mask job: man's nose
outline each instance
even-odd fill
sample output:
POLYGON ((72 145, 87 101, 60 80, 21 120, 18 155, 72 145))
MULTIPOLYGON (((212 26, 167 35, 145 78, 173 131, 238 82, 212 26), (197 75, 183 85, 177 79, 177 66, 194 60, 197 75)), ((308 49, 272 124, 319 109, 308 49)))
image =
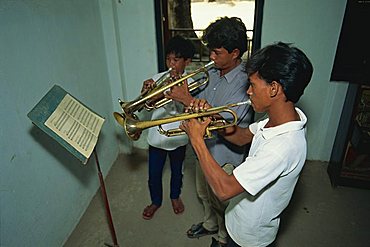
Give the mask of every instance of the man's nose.
POLYGON ((249 96, 252 94, 251 86, 249 86, 246 92, 249 96))
POLYGON ((174 68, 175 62, 176 61, 172 59, 169 61, 170 67, 174 68))

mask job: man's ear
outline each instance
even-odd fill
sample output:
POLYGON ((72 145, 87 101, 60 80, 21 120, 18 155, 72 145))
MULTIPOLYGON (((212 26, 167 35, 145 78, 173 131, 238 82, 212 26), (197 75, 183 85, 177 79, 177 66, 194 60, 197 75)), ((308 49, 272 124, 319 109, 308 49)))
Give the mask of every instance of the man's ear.
POLYGON ((270 84, 270 96, 271 98, 276 96, 279 92, 280 89, 281 91, 281 86, 278 82, 274 81, 273 80, 270 84))
POLYGON ((240 50, 236 48, 232 51, 233 57, 234 59, 238 58, 240 53, 240 50))
POLYGON ((192 59, 191 58, 187 58, 185 61, 185 65, 188 66, 192 61, 192 59))

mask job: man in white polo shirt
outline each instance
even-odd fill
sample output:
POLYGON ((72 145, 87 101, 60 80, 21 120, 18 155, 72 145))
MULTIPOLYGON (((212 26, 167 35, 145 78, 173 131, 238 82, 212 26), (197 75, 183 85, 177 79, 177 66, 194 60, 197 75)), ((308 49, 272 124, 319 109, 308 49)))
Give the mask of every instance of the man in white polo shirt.
MULTIPOLYGON (((305 163, 307 146, 305 135, 305 130, 307 119, 303 112, 295 106, 311 79, 313 71, 313 66, 307 57, 301 50, 286 43, 279 42, 267 46, 253 54, 247 62, 245 67, 250 83, 247 93, 256 112, 266 112, 268 117, 261 121, 252 124, 247 128, 236 126, 222 130, 224 138, 234 144, 241 145, 252 142, 248 156, 243 163, 236 167, 231 175, 227 174, 217 163, 206 147, 203 137, 210 118, 201 122, 195 119, 184 121, 180 127, 186 131, 197 156, 201 167, 209 184, 213 191, 220 200, 230 200, 225 216, 227 230, 231 238, 227 246, 232 247, 243 246, 268 246, 274 243, 279 227, 280 215, 287 206, 291 198, 300 173, 305 163)), ((205 99, 194 99, 190 106, 194 109, 206 109, 211 107, 205 99)))

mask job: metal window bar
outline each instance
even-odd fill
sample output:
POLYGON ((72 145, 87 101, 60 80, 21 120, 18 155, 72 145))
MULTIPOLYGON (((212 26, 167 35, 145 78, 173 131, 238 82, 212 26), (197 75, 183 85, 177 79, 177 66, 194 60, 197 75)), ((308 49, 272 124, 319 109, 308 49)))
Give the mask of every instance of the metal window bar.
MULTIPOLYGON (((204 56, 203 53, 204 46, 203 46, 200 38, 204 30, 204 29, 179 28, 171 28, 169 29, 170 37, 176 36, 175 35, 179 33, 180 33, 185 37, 193 41, 195 46, 197 50, 193 59, 193 61, 197 62, 206 63, 210 61, 209 57, 208 55, 204 56), (196 33, 197 37, 193 37, 191 34, 196 33)), ((243 59, 247 59, 250 57, 252 50, 253 40, 253 29, 251 30, 247 30, 247 34, 248 40, 247 38, 248 49, 243 56, 243 59)))

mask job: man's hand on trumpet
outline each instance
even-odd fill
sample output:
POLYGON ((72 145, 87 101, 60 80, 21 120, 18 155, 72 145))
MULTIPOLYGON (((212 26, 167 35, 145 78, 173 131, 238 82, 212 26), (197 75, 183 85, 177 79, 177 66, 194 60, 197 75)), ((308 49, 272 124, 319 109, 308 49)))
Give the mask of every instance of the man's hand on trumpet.
POLYGON ((185 112, 200 112, 208 109, 212 107, 211 106, 205 99, 201 99, 193 98, 188 107, 185 108, 185 112))
POLYGON ((142 95, 143 94, 147 92, 155 87, 155 83, 157 83, 152 79, 148 79, 144 81, 143 84, 141 91, 142 95))
POLYGON ((183 74, 175 69, 177 68, 173 68, 170 73, 170 77, 172 81, 180 79, 182 75, 183 74))
MULTIPOLYGON (((183 121, 179 127, 187 133, 191 142, 199 140, 203 140, 204 136, 209 136, 210 134, 207 129, 208 125, 212 122, 212 117, 203 117, 201 118, 195 118, 183 121)), ((207 109, 211 108, 211 107, 207 101, 203 99, 199 99, 193 98, 189 105, 185 110, 185 112, 191 113, 195 113, 204 111, 207 109)))
POLYGON ((179 128, 186 132, 190 140, 193 144, 196 142, 203 141, 204 137, 208 135, 207 130, 207 128, 211 121, 211 118, 207 117, 201 120, 195 118, 187 120, 181 122, 179 128))
POLYGON ((183 84, 181 85, 176 85, 174 86, 169 90, 164 93, 166 98, 174 100, 181 103, 186 106, 189 106, 193 99, 194 99, 190 93, 189 90, 187 81, 185 80, 183 84))
MULTIPOLYGON (((152 79, 148 79, 143 82, 143 86, 141 90, 141 94, 142 96, 154 89, 157 86, 156 81, 155 81, 152 79)), ((155 96, 154 96, 148 100, 147 100, 146 104, 151 105, 156 104, 154 103, 164 97, 163 93, 162 93, 155 96)))
MULTIPOLYGON (((203 112, 213 107, 204 99, 200 99, 194 98, 193 99, 188 107, 185 108, 185 112, 188 113, 192 113, 203 112)), ((211 119, 211 121, 215 121, 218 120, 223 119, 221 115, 219 114, 214 114, 214 115, 207 117, 211 119)), ((205 118, 204 116, 203 118, 205 118)), ((199 118, 198 119, 199 121, 199 118)), ((217 126, 217 123, 216 124, 217 126)))

